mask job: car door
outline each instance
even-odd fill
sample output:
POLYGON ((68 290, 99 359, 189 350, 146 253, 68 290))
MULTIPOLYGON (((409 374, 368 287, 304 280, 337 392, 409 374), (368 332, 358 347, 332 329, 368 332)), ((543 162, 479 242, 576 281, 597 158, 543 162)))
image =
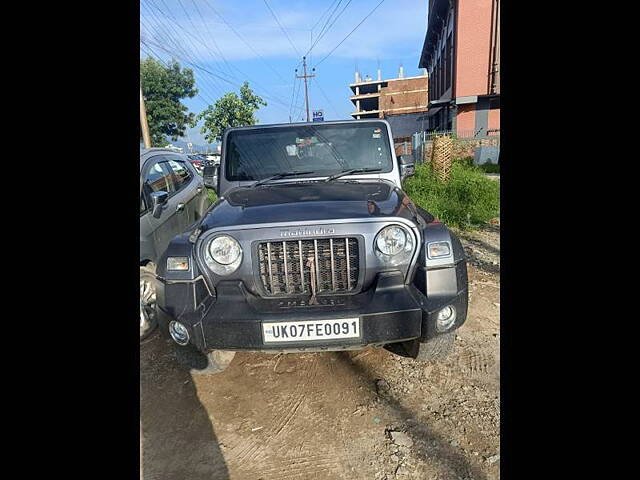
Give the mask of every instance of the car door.
POLYGON ((185 223, 183 212, 179 207, 179 199, 174 194, 176 189, 173 183, 173 171, 169 166, 166 158, 162 155, 157 155, 146 161, 141 174, 141 233, 145 230, 147 238, 151 240, 156 257, 149 259, 155 261, 163 253, 173 237, 183 231, 185 223), (160 191, 168 192, 169 197, 167 202, 157 218, 153 216, 151 194, 160 191))
POLYGON ((173 180, 176 190, 175 194, 181 204, 184 205, 184 231, 193 223, 201 217, 202 213, 202 201, 203 197, 206 193, 202 177, 194 169, 186 157, 175 155, 167 155, 168 165, 172 170, 173 174, 173 180))

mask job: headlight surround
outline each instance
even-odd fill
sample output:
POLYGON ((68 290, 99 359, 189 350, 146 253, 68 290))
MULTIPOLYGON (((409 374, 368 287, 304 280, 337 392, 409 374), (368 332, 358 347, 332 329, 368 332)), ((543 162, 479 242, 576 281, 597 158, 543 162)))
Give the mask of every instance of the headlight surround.
POLYGON ((376 254, 382 259, 389 262, 404 261, 408 255, 410 257, 414 249, 414 242, 412 234, 405 228, 399 225, 390 225, 381 229, 374 240, 376 254))
POLYGON ((215 273, 221 275, 227 275, 234 272, 239 266, 242 260, 242 249, 239 243, 232 237, 228 235, 220 235, 209 240, 205 246, 204 251, 205 262, 210 269, 215 273))

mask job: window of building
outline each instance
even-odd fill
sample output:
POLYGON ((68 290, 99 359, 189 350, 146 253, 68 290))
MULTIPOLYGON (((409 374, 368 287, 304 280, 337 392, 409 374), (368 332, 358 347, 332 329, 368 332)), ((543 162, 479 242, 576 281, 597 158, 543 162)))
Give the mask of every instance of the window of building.
POLYGON ((434 69, 430 76, 429 80, 430 84, 429 89, 430 89, 429 98, 436 100, 437 98, 436 73, 435 69, 435 67, 434 69))
POLYGON ((441 64, 439 58, 436 65, 435 74, 435 90, 436 92, 434 98, 437 99, 441 96, 441 75, 440 77, 441 64))
POLYGON ((452 36, 453 35, 449 34, 446 44, 445 49, 445 58, 446 56, 445 65, 445 90, 449 89, 452 85, 452 75, 453 53, 452 36))
POLYGON ((439 62, 439 96, 442 96, 444 92, 443 71, 444 73, 443 64, 443 59, 441 55, 439 62))

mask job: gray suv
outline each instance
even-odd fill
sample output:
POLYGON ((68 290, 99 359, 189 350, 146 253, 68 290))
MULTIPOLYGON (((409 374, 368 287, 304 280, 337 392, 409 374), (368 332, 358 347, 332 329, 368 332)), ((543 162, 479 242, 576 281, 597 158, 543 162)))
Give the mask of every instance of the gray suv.
POLYGON ((142 150, 140 154, 140 340, 144 339, 152 333, 157 324, 155 311, 156 295, 156 285, 155 278, 157 261, 174 236, 186 230, 201 218, 210 204, 202 178, 195 170, 186 156, 167 149, 153 148, 142 150))
POLYGON ((157 316, 162 331, 167 331, 183 351, 195 352, 193 372, 214 373, 225 369, 237 351, 284 352, 337 351, 383 346, 392 352, 422 361, 443 358, 453 346, 455 331, 466 321, 468 300, 467 270, 464 250, 458 238, 435 217, 414 203, 402 189, 403 181, 414 173, 412 157, 395 155, 389 123, 378 119, 370 120, 255 126, 229 129, 223 134, 221 164, 204 168, 205 185, 216 190, 219 199, 196 224, 173 238, 157 263, 157 316))

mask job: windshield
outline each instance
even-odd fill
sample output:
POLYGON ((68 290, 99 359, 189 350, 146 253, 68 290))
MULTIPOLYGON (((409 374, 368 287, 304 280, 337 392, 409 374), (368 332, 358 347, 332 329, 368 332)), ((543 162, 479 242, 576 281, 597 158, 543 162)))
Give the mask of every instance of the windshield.
POLYGON ((227 138, 225 159, 226 163, 225 174, 229 181, 244 181, 259 180, 274 175, 295 171, 313 171, 313 176, 328 176, 349 169, 380 169, 380 172, 390 172, 392 168, 392 157, 386 125, 381 122, 355 122, 321 125, 313 124, 230 131, 227 138))

